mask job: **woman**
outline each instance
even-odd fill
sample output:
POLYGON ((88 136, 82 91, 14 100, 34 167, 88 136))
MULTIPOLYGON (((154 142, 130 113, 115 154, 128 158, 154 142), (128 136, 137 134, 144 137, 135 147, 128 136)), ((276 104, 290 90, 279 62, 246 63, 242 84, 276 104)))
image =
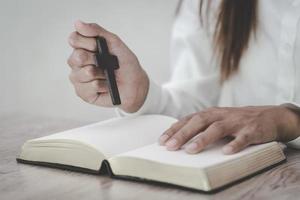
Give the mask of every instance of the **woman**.
POLYGON ((75 23, 75 31, 70 35, 69 42, 74 49, 68 61, 72 69, 70 79, 74 86, 77 94, 85 101, 100 106, 112 106, 103 72, 95 66, 93 53, 96 49, 95 36, 102 36, 106 38, 111 53, 119 57, 120 70, 115 71, 122 101, 122 105, 117 109, 120 115, 157 114, 163 114, 181 118, 178 122, 172 125, 159 139, 160 144, 165 145, 168 150, 176 150, 183 147, 188 153, 198 153, 208 145, 224 137, 233 137, 232 141, 223 147, 223 153, 230 154, 237 152, 249 145, 273 141, 288 142, 300 136, 300 112, 297 104, 300 104, 300 4, 299 0, 264 1, 248 0, 197 1, 193 0, 184 0, 181 5, 177 14, 172 35, 171 60, 171 65, 173 72, 171 79, 167 84, 161 86, 152 81, 140 65, 138 60, 134 54, 116 35, 95 24, 88 24, 79 21, 75 23))

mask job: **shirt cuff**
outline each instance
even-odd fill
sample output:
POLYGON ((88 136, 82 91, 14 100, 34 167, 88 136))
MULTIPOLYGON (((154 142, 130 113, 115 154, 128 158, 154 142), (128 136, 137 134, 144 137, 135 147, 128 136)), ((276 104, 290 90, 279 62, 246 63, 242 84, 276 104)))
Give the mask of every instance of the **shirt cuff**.
POLYGON ((115 110, 117 115, 121 117, 126 116, 135 116, 145 114, 159 114, 158 105, 160 105, 161 95, 162 91, 162 87, 150 79, 149 82, 149 87, 147 95, 145 100, 143 104, 139 109, 139 110, 133 113, 126 112, 123 110, 119 108, 116 108, 115 110))

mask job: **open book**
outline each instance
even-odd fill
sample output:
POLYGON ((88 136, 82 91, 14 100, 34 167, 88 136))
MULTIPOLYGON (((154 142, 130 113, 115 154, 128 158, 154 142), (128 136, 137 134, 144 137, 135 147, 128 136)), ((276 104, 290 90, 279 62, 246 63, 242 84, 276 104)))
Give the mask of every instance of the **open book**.
POLYGON ((23 163, 35 164, 77 170, 87 172, 102 173, 107 172, 113 177, 125 178, 139 180, 161 182, 203 191, 210 191, 216 189, 278 163, 286 159, 280 146, 277 142, 273 142, 249 147, 239 153, 232 155, 223 155, 221 149, 226 141, 221 141, 208 147, 201 153, 192 155, 184 152, 184 150, 172 151, 167 150, 156 142, 161 134, 177 120, 170 117, 158 115, 145 115, 134 117, 116 118, 86 126, 39 138, 27 141, 23 146, 17 161, 23 163))

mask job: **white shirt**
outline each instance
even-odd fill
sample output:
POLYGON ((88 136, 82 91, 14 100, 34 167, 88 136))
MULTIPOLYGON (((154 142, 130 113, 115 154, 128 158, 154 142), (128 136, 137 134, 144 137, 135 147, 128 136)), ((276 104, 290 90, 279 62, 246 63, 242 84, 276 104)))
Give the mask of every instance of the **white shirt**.
MULTIPOLYGON (((212 106, 229 106, 270 105, 277 105, 285 103, 292 103, 300 106, 300 0, 264 0, 258 1, 258 26, 255 38, 251 38, 247 51, 244 53, 240 63, 238 72, 232 76, 224 83, 220 85, 220 69, 212 48, 213 46, 212 40, 217 13, 220 0, 211 1, 211 7, 209 21, 210 26, 202 26, 200 22, 199 11, 199 0, 185 0, 182 4, 180 11, 177 16, 174 23, 171 39, 171 61, 172 75, 169 82, 161 86, 150 80, 150 86, 146 100, 143 105, 134 115, 143 114, 162 114, 179 118, 191 113, 197 112, 212 106)), ((119 115, 130 115, 124 111, 118 110, 119 115)))

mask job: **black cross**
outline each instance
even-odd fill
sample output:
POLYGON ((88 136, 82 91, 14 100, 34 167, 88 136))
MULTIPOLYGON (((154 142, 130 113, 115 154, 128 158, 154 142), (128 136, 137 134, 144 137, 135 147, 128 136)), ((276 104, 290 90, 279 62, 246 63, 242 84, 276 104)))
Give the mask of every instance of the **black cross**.
POLYGON ((104 70, 105 75, 111 98, 113 105, 119 105, 121 104, 121 100, 120 98, 116 80, 114 70, 116 70, 119 68, 118 57, 109 53, 107 44, 105 38, 101 37, 97 37, 96 40, 98 52, 97 50, 95 57, 96 65, 102 69, 104 70))

